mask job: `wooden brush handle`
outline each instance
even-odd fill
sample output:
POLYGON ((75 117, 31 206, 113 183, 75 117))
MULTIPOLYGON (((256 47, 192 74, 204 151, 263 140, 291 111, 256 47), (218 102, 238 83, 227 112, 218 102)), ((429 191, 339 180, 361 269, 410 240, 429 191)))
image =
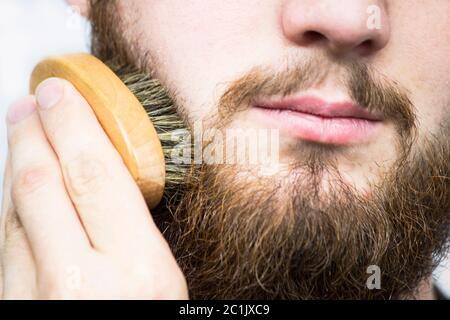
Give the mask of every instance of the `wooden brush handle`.
POLYGON ((154 208, 160 201, 163 195, 165 179, 165 162, 162 147, 156 131, 145 110, 137 99, 120 79, 104 64, 92 55, 86 54, 73 54, 48 58, 39 63, 35 68, 31 76, 30 91, 34 94, 38 85, 47 78, 56 77, 64 79, 72 83, 87 101, 96 115, 98 120, 121 156, 129 171, 137 183, 150 208, 154 208))

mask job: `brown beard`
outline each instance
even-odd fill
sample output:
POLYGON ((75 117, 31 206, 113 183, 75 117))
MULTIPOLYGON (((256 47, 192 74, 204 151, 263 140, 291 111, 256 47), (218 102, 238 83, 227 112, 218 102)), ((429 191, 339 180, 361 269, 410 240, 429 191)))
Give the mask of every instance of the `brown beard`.
POLYGON ((260 178, 257 182, 237 180, 232 168, 216 167, 202 167, 197 172, 201 181, 193 183, 179 206, 173 208, 173 221, 166 222, 165 233, 189 282, 191 296, 195 298, 254 299, 379 299, 412 297, 419 283, 432 272, 441 254, 445 253, 450 223, 448 212, 449 204, 449 142, 442 139, 428 142, 418 154, 398 164, 380 186, 375 188, 370 200, 362 197, 343 182, 336 170, 314 158, 297 170, 302 170, 301 178, 288 183, 272 178, 260 178), (369 290, 365 284, 369 276, 367 269, 372 264, 381 269, 381 290, 369 290), (324 197, 317 181, 324 173, 333 176, 332 189, 324 197))
MULTIPOLYGON (((370 198, 361 196, 359 192, 344 182, 333 160, 325 150, 312 147, 303 160, 291 165, 287 176, 253 178, 247 171, 248 180, 236 177, 246 169, 236 166, 219 166, 203 165, 195 167, 180 200, 164 203, 161 215, 155 217, 187 278, 191 298, 242 299, 377 299, 413 297, 420 281, 429 276, 447 249, 450 226, 450 194, 449 171, 450 148, 448 119, 444 119, 440 134, 416 140, 414 110, 405 93, 388 80, 376 82, 363 65, 348 66, 350 76, 347 85, 354 100, 360 104, 379 111, 396 124, 399 144, 397 161, 379 183, 372 185, 370 198), (367 267, 377 265, 381 271, 381 289, 368 290, 366 283, 368 278, 367 267), (326 175, 329 187, 325 193, 322 181, 326 175)), ((295 77, 306 72, 303 65, 301 71, 285 72, 271 81, 264 73, 253 71, 232 85, 222 98, 219 108, 222 127, 254 97, 262 95, 285 94, 311 84, 295 77)), ((115 58, 138 68, 148 65, 129 52, 134 39, 124 39, 120 18, 116 13, 115 1, 93 1, 91 15, 93 23, 93 51, 103 60, 115 58)), ((307 74, 313 79, 318 79, 317 68, 309 68, 307 74)))

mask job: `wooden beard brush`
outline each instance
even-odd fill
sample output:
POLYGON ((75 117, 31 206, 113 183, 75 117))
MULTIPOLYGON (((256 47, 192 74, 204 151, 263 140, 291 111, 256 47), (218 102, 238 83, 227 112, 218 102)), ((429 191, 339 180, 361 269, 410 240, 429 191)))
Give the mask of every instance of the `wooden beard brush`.
POLYGON ((168 197, 182 185, 189 165, 174 161, 175 148, 179 151, 186 147, 190 147, 180 133, 187 133, 185 124, 178 115, 175 107, 164 89, 158 81, 145 74, 133 71, 112 62, 105 64, 90 54, 71 54, 62 56, 51 57, 42 61, 37 65, 32 73, 30 84, 30 91, 34 93, 38 85, 47 78, 58 77, 71 82, 88 102, 96 115, 98 120, 121 156, 129 171, 137 183, 147 202, 150 209, 156 208, 165 193, 168 197))

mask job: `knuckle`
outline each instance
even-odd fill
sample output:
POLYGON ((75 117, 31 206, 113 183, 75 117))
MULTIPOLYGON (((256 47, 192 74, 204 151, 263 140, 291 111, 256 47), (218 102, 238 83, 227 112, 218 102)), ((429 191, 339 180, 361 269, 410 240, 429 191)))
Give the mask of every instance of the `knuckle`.
POLYGON ((11 186, 12 196, 13 200, 20 200, 23 196, 27 196, 35 193, 42 189, 50 183, 50 181, 53 181, 57 175, 55 168, 52 165, 45 164, 41 165, 37 165, 31 166, 27 168, 21 169, 16 175, 12 182, 12 188, 11 186))
POLYGON ((69 160, 64 167, 65 169, 66 182, 71 193, 78 198, 84 198, 89 196, 98 192, 103 185, 108 182, 108 172, 106 162, 99 157, 86 152, 84 152, 69 160))

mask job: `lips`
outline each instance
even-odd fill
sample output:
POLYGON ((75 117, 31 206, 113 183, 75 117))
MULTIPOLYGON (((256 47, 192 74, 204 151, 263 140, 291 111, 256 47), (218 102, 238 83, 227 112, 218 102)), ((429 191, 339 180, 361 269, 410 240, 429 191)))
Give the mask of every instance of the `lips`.
POLYGON ((286 99, 279 101, 263 102, 259 102, 253 105, 253 116, 266 124, 298 139, 325 144, 344 145, 349 144, 362 143, 367 141, 376 134, 382 123, 382 119, 381 115, 372 113, 357 104, 347 102, 331 103, 315 97, 307 96, 306 97, 286 99))

